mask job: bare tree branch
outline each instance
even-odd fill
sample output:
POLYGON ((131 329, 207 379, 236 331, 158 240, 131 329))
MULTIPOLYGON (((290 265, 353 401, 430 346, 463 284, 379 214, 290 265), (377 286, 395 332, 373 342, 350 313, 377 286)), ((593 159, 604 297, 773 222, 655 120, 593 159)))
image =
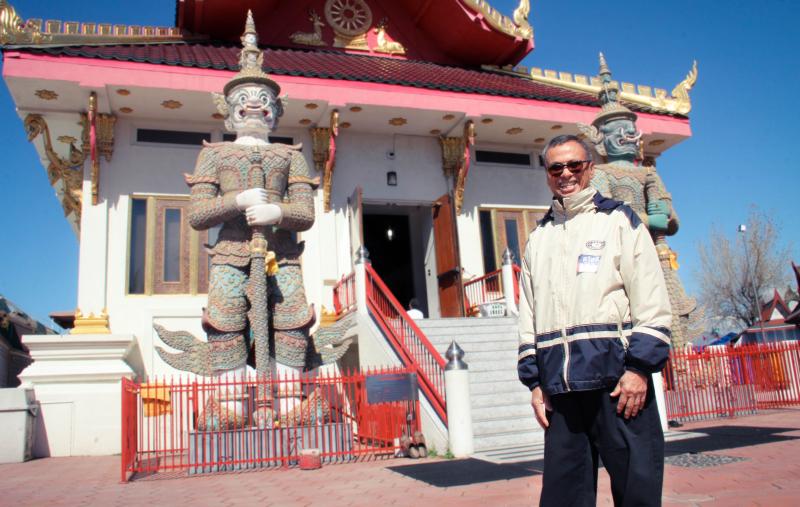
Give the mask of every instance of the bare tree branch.
POLYGON ((723 234, 715 225, 711 230, 705 243, 697 244, 701 265, 700 270, 694 274, 700 288, 700 299, 711 318, 734 320, 741 328, 749 327, 758 321, 761 303, 770 298, 774 290, 784 288, 789 284, 790 245, 781 246, 778 228, 772 219, 754 206, 749 213, 746 233, 723 234))

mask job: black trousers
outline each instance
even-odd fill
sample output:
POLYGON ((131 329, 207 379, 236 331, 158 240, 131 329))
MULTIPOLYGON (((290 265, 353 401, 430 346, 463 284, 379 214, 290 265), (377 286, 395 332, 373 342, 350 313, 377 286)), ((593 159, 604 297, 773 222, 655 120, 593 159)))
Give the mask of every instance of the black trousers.
POLYGON ((610 398, 610 390, 579 391, 555 395, 550 398, 553 411, 548 413, 549 426, 545 433, 545 453, 542 491, 540 501, 541 506, 595 506, 598 472, 598 454, 610 476, 614 506, 661 506, 664 460, 664 441, 651 379, 644 409, 636 417, 627 420, 616 412, 617 398, 610 398))

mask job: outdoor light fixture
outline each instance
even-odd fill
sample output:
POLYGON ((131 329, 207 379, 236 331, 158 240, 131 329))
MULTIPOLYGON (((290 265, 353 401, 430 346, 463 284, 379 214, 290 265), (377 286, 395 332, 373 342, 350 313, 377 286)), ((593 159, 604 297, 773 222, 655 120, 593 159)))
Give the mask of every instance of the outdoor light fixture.
POLYGON ((394 234, 394 233, 391 227, 388 227, 386 233, 387 239, 390 241, 392 241, 394 234))
POLYGON ((390 171, 388 172, 387 173, 387 185, 390 186, 397 186, 397 173, 394 171, 390 171))

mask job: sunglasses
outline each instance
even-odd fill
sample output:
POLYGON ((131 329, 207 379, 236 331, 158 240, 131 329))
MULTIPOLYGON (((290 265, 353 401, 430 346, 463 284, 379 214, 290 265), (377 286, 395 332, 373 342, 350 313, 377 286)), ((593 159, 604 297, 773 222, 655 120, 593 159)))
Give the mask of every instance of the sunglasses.
POLYGON ((571 161, 564 163, 554 163, 547 167, 548 174, 554 177, 559 177, 567 167, 572 174, 579 174, 586 168, 586 164, 591 161, 587 160, 581 160, 579 161, 571 161))

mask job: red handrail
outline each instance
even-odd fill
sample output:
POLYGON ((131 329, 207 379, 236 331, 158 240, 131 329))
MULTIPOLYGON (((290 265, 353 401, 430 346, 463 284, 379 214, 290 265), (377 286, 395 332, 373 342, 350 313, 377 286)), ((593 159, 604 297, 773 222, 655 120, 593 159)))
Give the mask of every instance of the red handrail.
POLYGON ((418 376, 420 387, 443 422, 447 423, 444 374, 445 361, 401 305, 371 266, 366 264, 367 304, 378 325, 388 339, 406 367, 413 367, 418 376))
POLYGON ((474 314, 478 306, 482 304, 502 299, 503 298, 502 279, 502 269, 498 269, 479 277, 464 283, 465 300, 469 314, 474 314))
POLYGON ((337 317, 346 314, 355 309, 356 305, 355 276, 354 272, 342 277, 333 289, 333 301, 334 307, 337 317))

